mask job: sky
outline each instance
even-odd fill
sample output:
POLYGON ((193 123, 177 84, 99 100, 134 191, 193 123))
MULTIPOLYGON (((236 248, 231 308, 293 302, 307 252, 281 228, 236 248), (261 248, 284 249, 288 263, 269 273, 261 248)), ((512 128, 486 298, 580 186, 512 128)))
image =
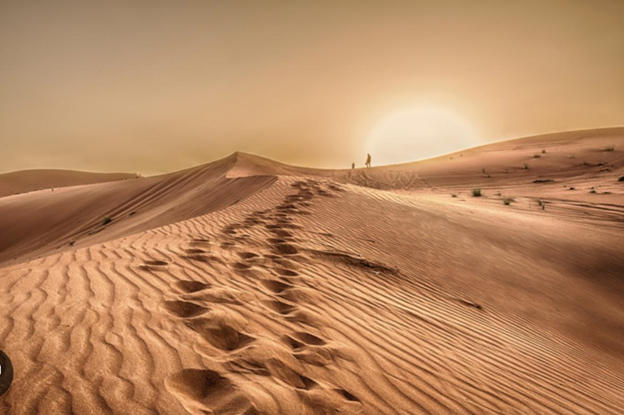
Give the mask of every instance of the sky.
POLYGON ((369 151, 375 164, 415 160, 492 141, 547 132, 624 125, 624 1, 542 1, 365 1, 158 1, 24 1, 0 0, 0 172, 36 168, 62 168, 95 171, 122 171, 156 174, 201 164, 242 150, 297 165, 336 168, 350 167, 352 160, 360 167, 369 151))

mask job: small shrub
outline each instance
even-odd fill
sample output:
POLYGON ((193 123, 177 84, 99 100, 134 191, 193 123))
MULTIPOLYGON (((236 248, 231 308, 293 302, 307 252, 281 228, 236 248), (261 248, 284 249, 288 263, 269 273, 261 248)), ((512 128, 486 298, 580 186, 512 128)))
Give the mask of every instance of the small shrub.
POLYGON ((546 202, 540 199, 537 199, 538 206, 539 206, 543 209, 541 210, 545 210, 545 208, 546 202))
POLYGON ((504 198, 503 201, 504 205, 509 205, 513 202, 515 202, 515 199, 513 198, 504 198))
POLYGON ((457 197, 457 194, 451 194, 452 197, 455 198, 457 197))
POLYGON ((568 191, 569 190, 576 190, 575 187, 569 187, 568 191))
POLYGON ((615 149, 613 145, 609 146, 608 146, 603 149, 603 151, 608 152, 613 152, 615 149))
POLYGON ((111 221, 112 223, 112 218, 108 217, 105 217, 102 222, 102 225, 106 225, 110 223, 111 221))
POLYGON ((539 158, 542 156, 539 154, 535 154, 534 153, 533 158, 539 158))
POLYGON ((589 192, 590 193, 594 194, 597 193, 595 189, 592 187, 589 192))
POLYGON ((523 163, 522 169, 523 168, 524 170, 528 170, 529 168, 528 164, 527 163, 523 163))
POLYGON ((546 150, 544 149, 542 149, 542 154, 546 154, 546 150))
POLYGON ((618 181, 620 182, 624 182, 624 176, 620 176, 622 177, 619 177, 618 181))
POLYGON ((472 189, 472 196, 475 197, 481 197, 482 195, 481 189, 479 188, 476 188, 472 189))

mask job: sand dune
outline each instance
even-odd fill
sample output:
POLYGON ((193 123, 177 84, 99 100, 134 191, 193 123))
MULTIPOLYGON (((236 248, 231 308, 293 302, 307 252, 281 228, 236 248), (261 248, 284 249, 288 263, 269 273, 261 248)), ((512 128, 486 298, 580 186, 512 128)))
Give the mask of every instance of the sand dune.
POLYGON ((61 187, 131 179, 138 177, 134 174, 124 173, 96 173, 66 170, 25 170, 14 172, 0 174, 0 197, 15 194, 45 189, 50 190, 61 187))
POLYGON ((236 178, 226 178, 225 174, 236 161, 235 155, 219 161, 182 171, 160 176, 61 188, 54 191, 44 190, 0 198, 0 228, 4 230, 0 241, 0 262, 10 260, 15 261, 42 256, 52 252, 107 240, 197 216, 232 204, 274 181, 272 176, 255 176, 236 178))
POLYGON ((214 163, 159 177, 69 187, 53 192, 40 191, 0 198, 0 259, 0 346, 12 358, 16 375, 10 391, 0 398, 0 413, 239 414, 619 414, 624 406, 624 276, 624 181, 624 128, 550 135, 498 143, 419 163, 357 170, 316 170, 299 168, 240 153, 214 163), (483 197, 469 196, 474 187, 482 188, 483 197))

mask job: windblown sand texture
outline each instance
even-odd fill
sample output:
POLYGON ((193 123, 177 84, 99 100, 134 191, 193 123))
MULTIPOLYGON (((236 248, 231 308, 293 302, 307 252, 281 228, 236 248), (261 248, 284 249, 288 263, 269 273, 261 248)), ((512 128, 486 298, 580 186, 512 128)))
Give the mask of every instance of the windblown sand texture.
POLYGON ((622 414, 624 398, 624 180, 624 128, 544 135, 503 142, 411 164, 350 170, 318 170, 298 168, 239 153, 209 164, 166 175, 29 191, 0 197, 0 346, 13 360, 15 379, 9 392, 0 398, 0 413, 7 414, 524 414, 622 414), (471 197, 473 188, 481 188, 482 197, 471 197))

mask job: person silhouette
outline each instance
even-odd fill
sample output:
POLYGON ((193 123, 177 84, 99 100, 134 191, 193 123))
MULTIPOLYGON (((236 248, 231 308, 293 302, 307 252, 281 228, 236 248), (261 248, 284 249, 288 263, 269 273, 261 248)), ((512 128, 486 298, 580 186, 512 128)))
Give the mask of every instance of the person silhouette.
POLYGON ((352 162, 351 167, 351 169, 354 169, 355 168, 355 164, 356 163, 352 162))
POLYGON ((367 157, 366 162, 365 164, 367 168, 371 167, 371 157, 370 153, 367 153, 367 157))

